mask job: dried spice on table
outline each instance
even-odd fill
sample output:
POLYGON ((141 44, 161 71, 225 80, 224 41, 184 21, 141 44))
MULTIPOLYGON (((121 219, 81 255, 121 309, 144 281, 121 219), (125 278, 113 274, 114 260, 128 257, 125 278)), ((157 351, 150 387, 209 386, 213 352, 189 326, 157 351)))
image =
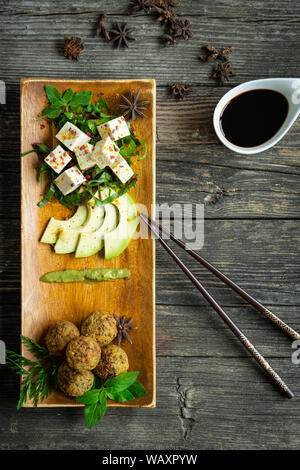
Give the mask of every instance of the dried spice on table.
POLYGON ((131 318, 128 320, 126 320, 126 316, 122 316, 121 318, 114 314, 114 317, 116 321, 117 325, 118 334, 117 335, 117 342, 119 347, 123 339, 126 339, 132 345, 132 341, 128 333, 130 331, 135 330, 138 328, 136 326, 132 326, 132 323, 133 319, 131 318))
POLYGON ((102 13, 103 14, 100 14, 98 22, 98 26, 96 30, 96 36, 99 37, 101 36, 102 37, 108 41, 110 41, 110 36, 108 31, 105 26, 106 19, 106 15, 102 13))
POLYGON ((109 32, 110 36, 110 40, 113 41, 118 49, 122 46, 128 48, 129 46, 128 41, 134 41, 137 39, 132 36, 133 28, 129 28, 128 24, 126 23, 121 24, 117 23, 116 23, 113 28, 109 32))
POLYGON ((236 74, 231 68, 232 63, 230 62, 226 62, 228 63, 219 63, 214 70, 211 76, 211 78, 218 80, 220 84, 224 83, 226 79, 229 82, 229 78, 236 75, 236 74))
POLYGON ((230 46, 222 49, 218 49, 211 45, 207 45, 202 47, 204 54, 199 56, 200 60, 204 62, 211 62, 215 60, 219 60, 223 62, 227 62, 229 60, 228 55, 235 50, 234 46, 230 46))
POLYGON ((64 56, 68 58, 69 59, 79 60, 79 56, 84 50, 84 44, 82 39, 78 37, 74 36, 70 38, 69 39, 66 35, 64 38, 64 47, 63 45, 64 56))
POLYGON ((190 85, 186 84, 174 84, 170 86, 170 91, 173 96, 178 99, 184 99, 184 98, 187 94, 192 92, 192 88, 190 85))

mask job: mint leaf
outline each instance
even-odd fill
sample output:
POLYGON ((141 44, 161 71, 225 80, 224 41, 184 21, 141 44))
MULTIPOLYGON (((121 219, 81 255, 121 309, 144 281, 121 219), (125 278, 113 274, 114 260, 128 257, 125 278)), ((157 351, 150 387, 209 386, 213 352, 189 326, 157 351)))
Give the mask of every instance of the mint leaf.
POLYGON ((72 109, 76 109, 79 106, 86 106, 90 103, 92 96, 92 91, 81 91, 74 94, 70 102, 70 106, 72 109))
POLYGON ((147 393, 146 389, 143 386, 139 381, 135 381, 127 390, 133 394, 135 398, 141 397, 146 395, 147 393))
POLYGON ((90 429, 98 423, 105 414, 107 406, 106 394, 104 390, 97 390, 99 399, 100 400, 96 403, 88 405, 85 406, 85 418, 87 427, 90 429))
POLYGON ((98 389, 94 389, 87 392, 83 395, 79 397, 76 398, 76 401, 83 404, 88 405, 96 404, 97 403, 99 399, 100 392, 98 389))
POLYGON ((51 105, 43 111, 42 115, 49 118, 54 119, 58 117, 61 114, 62 110, 60 107, 57 107, 53 105, 51 105))
POLYGON ((104 384, 104 388, 107 389, 107 392, 121 392, 125 390, 129 387, 136 381, 137 377, 139 374, 139 372, 127 372, 106 380, 104 384))
POLYGON ((66 90, 62 98, 63 103, 66 104, 70 102, 74 94, 73 90, 71 89, 73 88, 68 88, 70 89, 66 90))
POLYGON ((117 392, 108 390, 107 393, 108 397, 112 400, 119 402, 123 402, 130 401, 135 399, 135 397, 128 389, 120 392, 117 392))
POLYGON ((61 104, 61 101, 62 95, 58 90, 57 88, 51 85, 46 85, 45 87, 45 91, 48 99, 50 103, 55 104, 53 105, 61 104))

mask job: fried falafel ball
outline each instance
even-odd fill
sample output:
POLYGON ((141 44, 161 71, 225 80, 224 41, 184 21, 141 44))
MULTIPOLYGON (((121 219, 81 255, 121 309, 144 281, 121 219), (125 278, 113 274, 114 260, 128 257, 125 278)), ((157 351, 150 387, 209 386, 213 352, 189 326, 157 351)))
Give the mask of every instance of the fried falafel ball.
POLYGON ((89 315, 83 323, 81 329, 81 334, 87 336, 94 338, 98 343, 100 347, 108 345, 117 335, 117 325, 116 321, 114 317, 111 313, 99 311, 95 311, 89 315))
POLYGON ((97 366, 93 372, 101 378, 105 379, 116 376, 127 371, 129 367, 129 363, 127 354, 121 347, 111 344, 102 348, 101 359, 97 366))
POLYGON ((67 362, 63 362, 60 366, 58 370, 57 380, 58 386, 63 393, 68 396, 75 397, 81 396, 92 388, 94 383, 94 374, 89 371, 82 372, 78 372, 70 368, 67 362))
POLYGON ((81 335, 77 327, 72 323, 68 321, 59 321, 49 328, 45 337, 45 343, 50 355, 62 355, 68 343, 73 339, 81 335))
POLYGON ((100 360, 101 356, 101 349, 96 340, 91 337, 85 336, 79 336, 71 341, 68 345, 66 351, 66 359, 69 366, 73 369, 79 372, 92 371, 90 370, 94 369, 100 360))

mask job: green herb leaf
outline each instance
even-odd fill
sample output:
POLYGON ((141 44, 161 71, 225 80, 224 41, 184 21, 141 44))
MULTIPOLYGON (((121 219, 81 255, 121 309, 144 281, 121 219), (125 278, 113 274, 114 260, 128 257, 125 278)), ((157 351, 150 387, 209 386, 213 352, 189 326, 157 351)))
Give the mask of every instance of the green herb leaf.
POLYGON ((38 207, 42 208, 45 204, 49 202, 54 194, 55 194, 56 188, 54 184, 52 183, 51 183, 49 188, 45 195, 44 196, 43 200, 38 203, 38 207))
POLYGON ((135 396, 131 393, 129 389, 124 390, 120 392, 112 391, 111 392, 108 388, 107 393, 108 397, 113 401, 122 402, 130 401, 135 399, 135 396))
POLYGON ((135 398, 141 397, 146 395, 147 393, 146 389, 143 386, 139 381, 135 381, 128 389, 128 391, 129 391, 133 394, 135 398))
POLYGON ((129 387, 136 381, 137 377, 139 374, 139 372, 126 372, 124 373, 119 375, 115 377, 107 379, 104 384, 104 388, 108 390, 106 391, 113 392, 121 392, 125 390, 129 387))
POLYGON ((49 102, 56 106, 57 106, 62 104, 61 99, 62 99, 62 95, 57 88, 51 85, 46 85, 45 87, 45 91, 49 102))
POLYGON ((48 117, 52 119, 54 119, 58 117, 62 112, 62 108, 60 107, 54 106, 50 106, 44 110, 42 114, 43 116, 48 117))
POLYGON ((92 91, 81 91, 74 94, 71 101, 70 102, 70 106, 72 110, 76 109, 77 108, 80 106, 86 106, 90 103, 92 96, 92 91))
POLYGON ((70 89, 66 90, 62 98, 63 103, 66 104, 70 102, 73 97, 74 93, 72 89, 73 88, 68 88, 70 89))
POLYGON ((94 404, 88 405, 85 406, 85 418, 87 427, 90 429, 97 424, 98 424, 101 419, 105 414, 107 405, 106 402, 106 396, 104 399, 102 393, 101 395, 101 403, 100 401, 94 404))
POLYGON ((82 404, 89 405, 96 404, 99 400, 100 391, 97 389, 93 389, 91 390, 80 397, 76 398, 76 400, 80 403, 84 403, 82 404))

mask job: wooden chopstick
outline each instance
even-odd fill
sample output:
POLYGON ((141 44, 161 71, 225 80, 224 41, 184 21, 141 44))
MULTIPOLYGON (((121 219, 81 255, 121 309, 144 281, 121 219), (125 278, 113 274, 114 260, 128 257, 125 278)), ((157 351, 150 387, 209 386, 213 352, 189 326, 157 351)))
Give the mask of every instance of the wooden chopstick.
POLYGON ((185 250, 190 255, 204 266, 238 294, 245 300, 252 305, 258 310, 267 318, 273 322, 274 324, 288 335, 294 340, 300 339, 300 334, 282 320, 268 309, 262 304, 255 299, 238 285, 200 255, 194 251, 189 249, 185 243, 178 239, 171 233, 166 230, 158 223, 143 214, 143 216, 147 218, 149 222, 157 227, 169 237, 179 246, 185 250))
POLYGON ((231 319, 222 308, 214 299, 194 275, 180 259, 176 254, 160 236, 154 225, 148 221, 148 217, 143 214, 139 214, 141 219, 148 227, 158 240, 186 275, 193 283, 223 320, 229 327, 235 335, 245 347, 252 356, 257 362, 266 372, 285 395, 289 398, 293 398, 294 394, 287 385, 275 371, 263 356, 259 352, 244 334, 231 319))

